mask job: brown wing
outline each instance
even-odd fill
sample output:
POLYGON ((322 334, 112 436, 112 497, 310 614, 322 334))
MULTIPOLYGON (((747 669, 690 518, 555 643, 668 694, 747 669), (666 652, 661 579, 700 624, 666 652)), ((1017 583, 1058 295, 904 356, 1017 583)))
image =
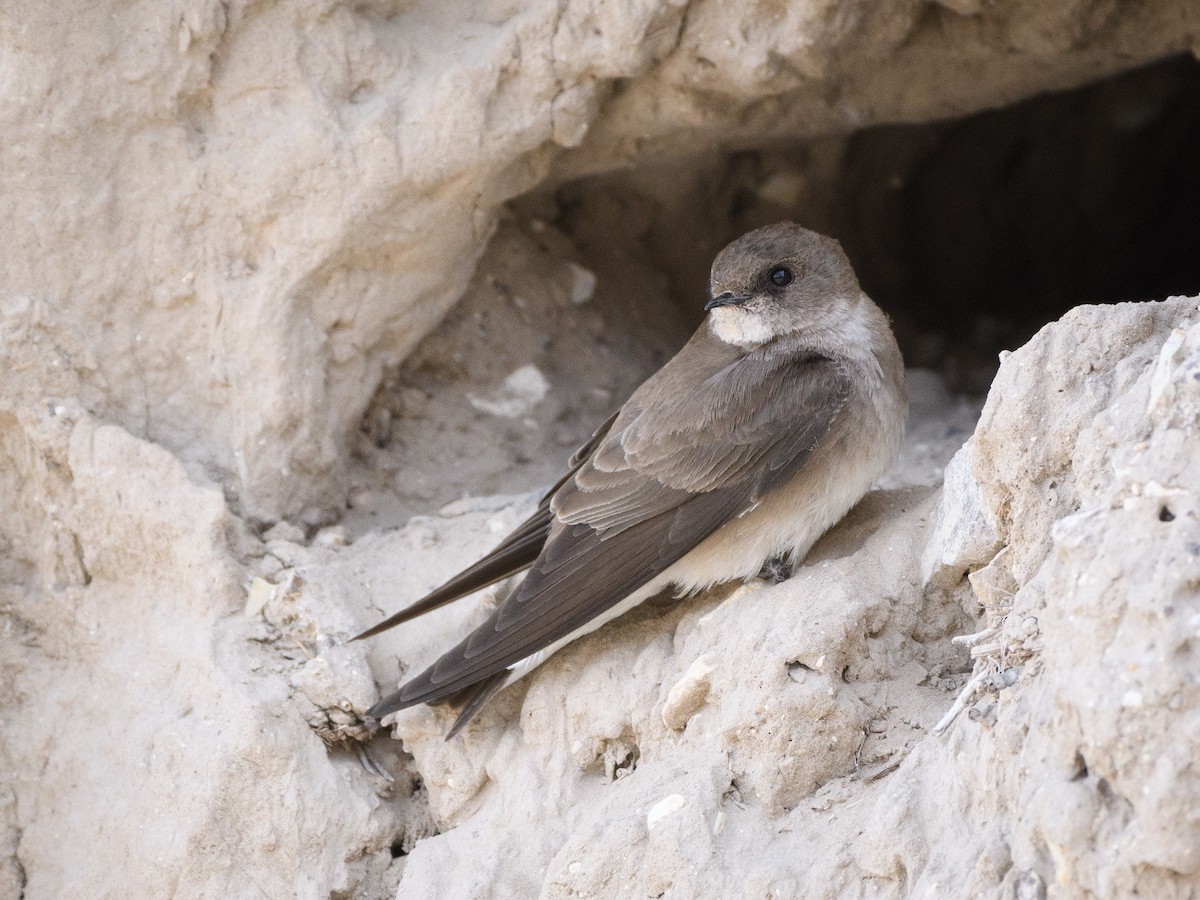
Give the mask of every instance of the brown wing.
POLYGON ((819 357, 778 359, 762 353, 724 358, 703 340, 704 329, 672 362, 638 390, 577 472, 560 486, 549 504, 555 516, 545 547, 520 587, 462 642, 371 711, 379 717, 405 707, 442 698, 496 674, 572 632, 653 579, 732 518, 751 509, 767 491, 791 478, 813 454, 849 397, 849 381, 834 361, 819 357))
POLYGON ((568 471, 543 497, 534 513, 489 554, 424 597, 351 639, 356 640, 368 638, 484 588, 529 567, 541 553, 549 533, 553 518, 550 506, 551 498, 578 469, 609 430, 616 418, 614 413, 570 459, 568 471))

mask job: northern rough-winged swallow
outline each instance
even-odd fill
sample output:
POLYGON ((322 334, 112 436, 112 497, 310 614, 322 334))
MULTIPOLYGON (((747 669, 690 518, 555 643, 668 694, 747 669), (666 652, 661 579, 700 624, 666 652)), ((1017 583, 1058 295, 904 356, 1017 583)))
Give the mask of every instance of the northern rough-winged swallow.
POLYGON ((799 563, 816 540, 858 501, 898 455, 906 417, 903 363, 885 314, 863 293, 839 243, 791 223, 781 223, 748 233, 723 249, 712 266, 707 319, 677 355, 638 388, 622 408, 571 458, 567 473, 542 499, 535 512, 490 554, 424 598, 358 636, 368 637, 528 568, 523 580, 468 637, 368 712, 375 719, 418 703, 455 702, 463 707, 447 738, 459 731, 495 692, 522 677, 562 647, 672 585, 680 595, 756 575, 770 559, 799 563))

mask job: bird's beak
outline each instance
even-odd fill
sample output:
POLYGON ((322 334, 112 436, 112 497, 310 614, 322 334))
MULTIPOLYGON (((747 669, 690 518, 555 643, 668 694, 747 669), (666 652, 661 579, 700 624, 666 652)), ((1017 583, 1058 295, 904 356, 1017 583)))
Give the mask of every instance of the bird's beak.
POLYGON ((736 295, 731 292, 727 291, 711 298, 705 305, 704 309, 708 311, 719 307, 740 305, 751 299, 749 295, 736 295))

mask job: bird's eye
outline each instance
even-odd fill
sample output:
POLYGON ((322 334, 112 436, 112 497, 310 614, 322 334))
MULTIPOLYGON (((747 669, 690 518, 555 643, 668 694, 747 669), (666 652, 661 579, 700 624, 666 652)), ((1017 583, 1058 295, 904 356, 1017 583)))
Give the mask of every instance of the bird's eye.
POLYGON ((790 284, 794 280, 794 276, 791 270, 782 266, 777 266, 770 273, 770 279, 773 284, 778 287, 784 287, 790 284))

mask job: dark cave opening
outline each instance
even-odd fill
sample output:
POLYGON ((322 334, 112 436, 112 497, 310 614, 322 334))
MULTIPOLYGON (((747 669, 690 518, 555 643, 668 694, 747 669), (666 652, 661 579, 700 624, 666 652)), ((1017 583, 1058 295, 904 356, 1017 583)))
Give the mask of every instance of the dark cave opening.
POLYGON ((919 331, 970 340, 982 351, 1013 349, 1041 325, 1079 304, 1160 299, 1175 294, 1200 292, 1200 253, 1196 213, 1200 201, 1200 63, 1190 57, 1171 60, 1074 91, 1044 95, 1013 106, 946 123, 878 128, 860 134, 847 145, 835 230, 858 265, 864 288, 900 310, 919 331))
POLYGON ((893 316, 908 365, 940 369, 957 389, 984 391, 995 371, 997 351, 1018 347, 1040 327, 1078 304, 1160 299, 1171 295, 1200 293, 1200 258, 1196 210, 1200 205, 1200 62, 1189 56, 1165 61, 1074 90, 1045 94, 999 109, 930 124, 877 126, 846 137, 731 152, 715 148, 686 160, 663 161, 631 171, 596 176, 558 188, 551 213, 544 202, 534 213, 551 216, 587 257, 606 254, 605 241, 639 239, 656 265, 665 271, 673 301, 696 323, 711 258, 727 240, 760 225, 788 217, 841 239, 866 291, 893 316))

